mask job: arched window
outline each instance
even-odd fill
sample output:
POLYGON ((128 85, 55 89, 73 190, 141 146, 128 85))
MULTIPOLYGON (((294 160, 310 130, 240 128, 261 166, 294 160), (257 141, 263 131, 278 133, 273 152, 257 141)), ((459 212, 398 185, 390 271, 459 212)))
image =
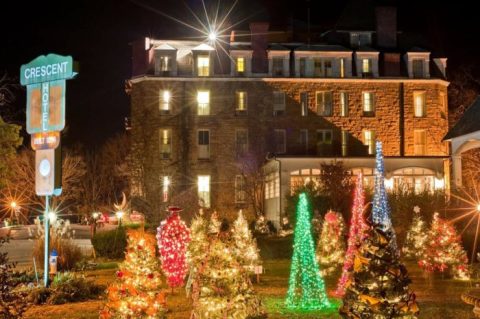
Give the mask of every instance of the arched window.
POLYGON ((297 170, 290 172, 290 188, 291 194, 295 194, 294 193, 298 188, 303 186, 310 182, 312 182, 316 185, 318 186, 320 181, 319 177, 321 172, 320 169, 299 169, 301 170, 297 170))

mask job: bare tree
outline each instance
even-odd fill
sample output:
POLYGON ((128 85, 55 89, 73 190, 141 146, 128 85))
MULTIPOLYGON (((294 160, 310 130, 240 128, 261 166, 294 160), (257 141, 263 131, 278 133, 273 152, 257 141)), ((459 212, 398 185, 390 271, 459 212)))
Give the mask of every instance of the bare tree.
POLYGON ((240 169, 245 182, 245 190, 247 198, 247 202, 253 209, 257 217, 264 214, 264 200, 263 200, 265 185, 265 174, 257 157, 252 152, 247 152, 241 157, 240 161, 240 169))

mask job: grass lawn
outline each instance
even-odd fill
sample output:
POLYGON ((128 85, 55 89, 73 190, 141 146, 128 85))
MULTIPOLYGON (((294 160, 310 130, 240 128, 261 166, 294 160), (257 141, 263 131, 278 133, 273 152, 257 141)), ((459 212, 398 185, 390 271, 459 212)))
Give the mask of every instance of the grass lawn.
MULTIPOLYGON (((409 286, 416 293, 421 312, 419 318, 432 319, 473 319, 472 307, 463 303, 460 299, 460 294, 470 288, 470 283, 436 278, 430 281, 423 276, 421 271, 416 265, 407 264, 411 278, 414 282, 409 286)), ((271 319, 284 318, 294 319, 299 318, 340 318, 335 311, 307 313, 294 313, 287 311, 283 308, 283 303, 286 292, 289 273, 290 261, 283 259, 279 260, 268 260, 264 262, 265 273, 261 278, 260 283, 254 286, 263 299, 271 319)), ((98 318, 98 314, 105 300, 92 300, 92 301, 53 306, 34 306, 27 313, 26 318, 35 319, 47 318, 52 319, 83 319, 98 318)), ((167 318, 172 319, 189 319, 191 307, 183 289, 179 289, 168 295, 167 300, 169 311, 167 318)), ((98 283, 107 284, 115 279, 115 269, 100 269, 87 272, 86 275, 95 279, 98 283)), ((326 284, 329 295, 334 290, 337 278, 326 278, 326 284)), ((340 303, 339 299, 332 301, 340 303)))

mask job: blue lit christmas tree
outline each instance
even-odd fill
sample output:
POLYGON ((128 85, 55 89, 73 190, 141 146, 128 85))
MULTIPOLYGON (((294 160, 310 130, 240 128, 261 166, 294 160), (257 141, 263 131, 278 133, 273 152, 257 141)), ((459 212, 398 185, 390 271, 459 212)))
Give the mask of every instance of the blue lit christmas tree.
POLYGON ((384 183, 384 176, 385 172, 384 167, 384 161, 381 142, 377 141, 376 144, 376 155, 375 178, 375 184, 372 213, 372 218, 373 224, 378 224, 383 231, 392 231, 392 236, 390 243, 396 251, 396 241, 395 232, 393 231, 392 224, 390 216, 391 214, 384 183))
POLYGON ((332 304, 327 297, 323 279, 320 273, 318 264, 315 255, 315 247, 311 232, 310 210, 308 201, 305 192, 299 195, 299 201, 297 205, 297 220, 294 233, 294 249, 291 266, 291 271, 289 281, 289 286, 287 294, 286 303, 287 308, 298 310, 316 310, 332 308, 332 304))

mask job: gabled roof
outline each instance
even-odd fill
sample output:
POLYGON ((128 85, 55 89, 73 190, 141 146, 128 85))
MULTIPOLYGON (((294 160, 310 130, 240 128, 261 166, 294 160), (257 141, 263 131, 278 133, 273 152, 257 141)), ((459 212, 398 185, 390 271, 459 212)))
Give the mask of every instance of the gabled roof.
POLYGON ((447 140, 464 135, 478 131, 480 131, 480 95, 465 112, 459 120, 454 126, 446 135, 442 140, 447 140))
POLYGON ((209 45, 205 43, 203 43, 193 48, 192 50, 199 51, 211 51, 215 50, 214 48, 209 45))
POLYGON ((177 50, 177 49, 166 43, 163 43, 159 45, 154 47, 155 50, 177 50))

